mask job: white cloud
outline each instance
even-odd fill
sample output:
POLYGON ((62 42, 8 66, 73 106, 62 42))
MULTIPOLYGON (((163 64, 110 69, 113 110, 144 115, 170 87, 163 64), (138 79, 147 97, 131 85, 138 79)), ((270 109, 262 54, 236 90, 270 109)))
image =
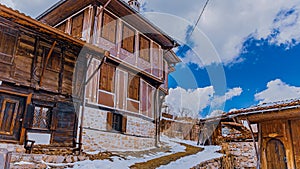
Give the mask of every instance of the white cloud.
POLYGON ((255 98, 260 104, 264 103, 268 103, 272 102, 281 101, 298 98, 300 97, 300 87, 291 86, 283 82, 279 79, 278 79, 268 82, 267 87, 267 89, 259 93, 255 94, 255 98))
POLYGON ((236 88, 230 89, 229 91, 225 93, 226 94, 222 96, 218 96, 214 97, 214 99, 212 101, 212 105, 215 107, 219 107, 228 100, 230 100, 234 97, 241 95, 242 91, 242 88, 238 87, 236 88))
POLYGON ((11 8, 15 8, 15 3, 11 0, 0 0, 0 4, 3 4, 11 8))
POLYGON ((54 4, 60 0, 0 0, 0 3, 10 7, 32 17, 36 17, 43 12, 49 8, 54 4))
MULTIPOLYGON (((300 11, 300 1, 288 0, 277 0, 275 4, 273 0, 259 0, 243 1, 229 0, 225 1, 221 0, 213 0, 215 1, 210 1, 198 25, 201 31, 205 33, 212 42, 220 56, 222 62, 226 64, 237 63, 235 62, 241 61, 239 56, 243 50, 243 43, 250 37, 257 39, 268 39, 270 44, 279 45, 286 45, 287 49, 300 42, 300 19, 299 15, 300 11), (274 36, 274 30, 279 32, 274 36)), ((186 22, 195 23, 196 20, 204 4, 204 1, 184 0, 186 1, 162 0, 143 0, 142 2, 146 3, 146 11, 153 11, 171 14, 175 15, 186 20, 186 22)), ((173 34, 172 31, 183 32, 186 30, 187 24, 183 25, 179 20, 173 19, 167 19, 156 16, 157 17, 149 17, 167 32, 173 34), (164 22, 160 22, 161 18, 164 22), (168 26, 170 24, 173 26, 168 26)), ((210 57, 209 52, 202 50, 195 50, 199 54, 200 52, 201 58, 210 57)), ((196 35, 196 39, 192 38, 199 47, 203 46, 203 41, 200 37, 196 35)), ((216 58, 205 62, 199 62, 198 59, 199 66, 210 64, 216 62, 216 58)), ((175 32, 175 37, 181 37, 180 40, 184 40, 184 35, 177 36, 175 32)), ((197 61, 197 60, 189 58, 188 61, 197 61)))
POLYGON ((207 116, 209 118, 216 117, 221 115, 225 112, 221 110, 215 110, 207 116))
MULTIPOLYGON (((234 88, 229 90, 222 96, 214 96, 215 92, 213 86, 208 86, 208 87, 193 89, 195 90, 189 89, 187 90, 180 87, 174 88, 176 89, 171 89, 169 90, 169 94, 166 98, 165 104, 169 106, 169 113, 170 113, 176 116, 185 116, 197 118, 199 117, 199 112, 201 112, 206 108, 209 106, 216 108, 222 107, 222 106, 227 100, 231 99, 236 96, 238 96, 242 93, 242 89, 240 88, 234 88)), ((213 112, 218 113, 214 111, 217 109, 215 108, 213 112)))

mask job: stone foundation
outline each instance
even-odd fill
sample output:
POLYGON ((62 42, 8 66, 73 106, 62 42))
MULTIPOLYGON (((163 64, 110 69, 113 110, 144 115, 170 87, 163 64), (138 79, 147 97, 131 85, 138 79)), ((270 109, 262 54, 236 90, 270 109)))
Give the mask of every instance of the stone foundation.
POLYGON ((139 150, 144 149, 151 148, 155 146, 155 125, 153 122, 145 120, 141 118, 131 116, 127 116, 126 133, 119 133, 115 132, 107 131, 107 111, 86 107, 84 120, 83 141, 83 149, 85 152, 106 150, 110 151, 129 150, 139 150))
POLYGON ((254 144, 251 142, 233 142, 229 143, 223 143, 222 146, 224 151, 228 154, 232 155, 233 160, 233 164, 235 168, 242 169, 256 168, 257 163, 257 159, 255 151, 254 144))
POLYGON ((122 134, 118 133, 105 132, 97 131, 86 129, 84 129, 83 136, 83 149, 85 152, 106 150, 110 151, 131 150, 140 150, 150 148, 155 146, 155 142, 154 138, 145 138, 127 135, 122 134))

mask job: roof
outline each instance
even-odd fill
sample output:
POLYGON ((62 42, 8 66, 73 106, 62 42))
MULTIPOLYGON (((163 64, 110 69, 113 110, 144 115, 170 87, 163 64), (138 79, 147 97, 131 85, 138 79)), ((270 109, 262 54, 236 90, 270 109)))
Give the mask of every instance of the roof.
POLYGON ((0 16, 10 20, 13 20, 13 22, 24 26, 29 28, 33 30, 39 31, 40 33, 44 33, 60 39, 70 43, 74 45, 83 46, 87 47, 87 48, 97 52, 100 53, 105 53, 105 51, 93 45, 87 44, 86 42, 79 39, 73 37, 59 30, 48 25, 42 23, 26 15, 25 14, 13 9, 5 6, 5 5, 0 4, 0 16))
MULTIPOLYGON (((141 32, 145 33, 150 38, 154 40, 158 43, 165 49, 170 49, 180 45, 177 42, 143 16, 125 2, 122 0, 112 0, 105 9, 115 12, 113 13, 119 17, 120 17, 128 23, 133 26, 141 32)), ((87 6, 91 4, 104 5, 109 0, 61 0, 43 13, 36 18, 40 21, 49 24, 52 26, 54 26, 74 13, 74 11, 78 11, 87 6)))
POLYGON ((243 115, 261 113, 273 111, 276 111, 288 109, 298 107, 300 106, 300 99, 290 99, 292 100, 279 101, 277 102, 265 103, 255 106, 247 108, 236 110, 228 113, 225 115, 243 115))
MULTIPOLYGON (((237 117, 244 117, 254 115, 256 115, 255 120, 257 121, 258 116, 265 115, 272 112, 280 112, 285 110, 298 109, 300 108, 300 99, 292 99, 290 100, 280 101, 276 102, 266 103, 261 104, 251 107, 232 111, 227 113, 223 113, 223 114, 218 116, 206 118, 201 120, 201 121, 205 122, 206 121, 218 121, 224 119, 232 118, 237 117)), ((295 112, 284 115, 285 114, 279 114, 277 115, 281 118, 289 116, 292 117, 300 116, 300 110, 299 112, 295 112)), ((269 119, 270 121, 270 118, 262 117, 265 119, 269 119)))

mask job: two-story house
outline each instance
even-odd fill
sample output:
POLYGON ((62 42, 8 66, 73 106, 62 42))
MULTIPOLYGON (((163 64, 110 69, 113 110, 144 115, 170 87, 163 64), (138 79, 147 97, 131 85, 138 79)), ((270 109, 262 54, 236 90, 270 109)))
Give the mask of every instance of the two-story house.
POLYGON ((172 49, 178 45, 175 40, 167 35, 139 13, 139 2, 135 0, 131 0, 127 3, 122 0, 64 0, 60 1, 37 18, 41 22, 46 23, 61 30, 66 33, 85 41, 111 53, 103 59, 95 57, 90 58, 86 79, 85 96, 84 102, 81 106, 81 111, 78 126, 78 142, 82 143, 85 151, 101 149, 102 148, 111 150, 124 149, 140 149, 152 147, 157 143, 159 132, 160 105, 164 95, 166 95, 168 90, 168 74, 173 71, 176 63, 181 61, 175 54, 172 49))
POLYGON ((86 55, 80 60, 78 60, 83 47, 86 49, 84 54, 95 55, 103 57, 105 52, 101 49, 64 33, 56 29, 4 6, 0 4, 0 145, 13 144, 16 146, 25 142, 29 139, 36 141, 35 144, 44 144, 49 146, 56 145, 71 147, 75 146, 73 141, 77 136, 78 110, 81 94, 79 89, 85 69, 86 55), (77 71, 74 70, 77 64, 77 71), (79 77, 74 80, 73 77, 79 77))

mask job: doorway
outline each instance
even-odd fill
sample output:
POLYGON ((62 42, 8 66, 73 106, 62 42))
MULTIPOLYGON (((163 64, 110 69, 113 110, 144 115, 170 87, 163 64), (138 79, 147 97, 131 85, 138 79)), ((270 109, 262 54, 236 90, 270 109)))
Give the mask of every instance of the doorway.
POLYGON ((25 97, 21 97, 19 96, 2 93, 0 93, 0 139, 2 140, 15 141, 19 141, 20 139, 20 135, 22 124, 22 119, 25 107, 26 99, 25 97))
POLYGON ((276 139, 271 139, 267 144, 266 154, 267 162, 267 168, 270 169, 287 169, 287 165, 285 149, 284 146, 280 140, 276 139))

